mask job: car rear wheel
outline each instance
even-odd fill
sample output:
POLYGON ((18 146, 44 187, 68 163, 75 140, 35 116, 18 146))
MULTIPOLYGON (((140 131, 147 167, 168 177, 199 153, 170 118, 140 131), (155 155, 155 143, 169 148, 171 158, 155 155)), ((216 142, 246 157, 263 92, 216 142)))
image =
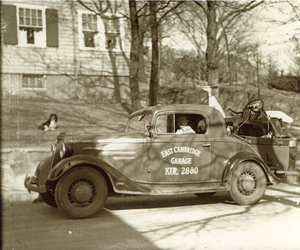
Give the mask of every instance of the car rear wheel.
POLYGON ((229 193, 232 199, 237 203, 241 205, 248 205, 257 203, 261 199, 265 192, 267 183, 265 174, 261 167, 255 163, 251 162, 244 162, 239 165, 233 172, 231 179, 230 188, 229 193))
POLYGON ((64 174, 57 184, 55 191, 55 197, 56 203, 59 209, 67 216, 73 218, 84 218, 93 216, 97 212, 102 209, 107 197, 108 191, 107 184, 102 174, 95 170, 89 167, 78 167, 71 170, 64 174))

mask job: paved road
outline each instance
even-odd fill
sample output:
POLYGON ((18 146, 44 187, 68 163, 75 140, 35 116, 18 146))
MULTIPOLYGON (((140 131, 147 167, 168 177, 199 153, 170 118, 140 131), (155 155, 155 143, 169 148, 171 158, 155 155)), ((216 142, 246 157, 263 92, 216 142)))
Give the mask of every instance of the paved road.
POLYGON ((3 244, 2 249, 47 249, 131 249, 174 249, 178 250, 207 249, 228 249, 233 250, 238 249, 253 250, 257 249, 300 250, 300 186, 280 184, 267 191, 265 197, 256 206, 240 206, 232 203, 226 193, 220 193, 206 200, 201 200, 197 197, 192 195, 184 195, 172 197, 159 196, 155 197, 109 197, 105 210, 99 213, 93 218, 81 220, 71 220, 64 217, 60 211, 43 203, 33 204, 29 202, 22 202, 3 206, 3 228, 2 235, 3 244))

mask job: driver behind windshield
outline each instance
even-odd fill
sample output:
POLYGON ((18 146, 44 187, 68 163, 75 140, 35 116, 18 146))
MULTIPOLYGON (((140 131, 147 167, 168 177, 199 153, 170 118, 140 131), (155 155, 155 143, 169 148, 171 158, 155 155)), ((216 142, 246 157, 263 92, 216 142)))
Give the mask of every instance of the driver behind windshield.
POLYGON ((195 132, 188 124, 189 121, 188 120, 186 116, 184 115, 179 115, 176 120, 177 122, 177 124, 179 128, 176 132, 176 134, 195 134, 195 132))

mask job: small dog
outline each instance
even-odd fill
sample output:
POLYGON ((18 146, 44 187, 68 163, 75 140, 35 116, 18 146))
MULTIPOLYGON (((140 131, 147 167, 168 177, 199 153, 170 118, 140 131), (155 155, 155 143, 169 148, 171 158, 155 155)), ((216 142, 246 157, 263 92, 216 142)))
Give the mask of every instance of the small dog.
POLYGON ((40 125, 38 128, 40 130, 46 131, 51 130, 56 130, 57 126, 57 123, 58 119, 57 115, 53 113, 54 114, 51 114, 48 120, 40 125))

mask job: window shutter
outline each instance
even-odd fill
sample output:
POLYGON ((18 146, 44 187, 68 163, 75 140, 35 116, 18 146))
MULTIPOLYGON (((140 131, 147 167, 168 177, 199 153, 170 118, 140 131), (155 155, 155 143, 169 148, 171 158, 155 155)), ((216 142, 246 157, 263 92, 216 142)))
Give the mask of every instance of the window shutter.
MULTIPOLYGON (((3 21, 5 22, 6 26, 6 30, 3 35, 4 43, 5 44, 10 44, 14 45, 18 44, 17 31, 17 21, 16 10, 16 6, 10 5, 2 5, 2 13, 3 21)), ((3 22, 2 25, 4 24, 3 22)))
POLYGON ((46 9, 46 28, 47 46, 50 47, 58 47, 59 43, 58 38, 58 11, 55 9, 46 9))

